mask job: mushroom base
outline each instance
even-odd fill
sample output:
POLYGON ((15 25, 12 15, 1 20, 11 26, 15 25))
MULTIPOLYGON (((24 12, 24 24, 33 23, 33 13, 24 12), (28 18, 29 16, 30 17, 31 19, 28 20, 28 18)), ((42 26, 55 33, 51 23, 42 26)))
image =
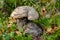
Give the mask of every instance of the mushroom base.
POLYGON ((20 19, 17 19, 17 24, 19 31, 21 27, 23 30, 24 33, 25 31, 26 35, 30 34, 30 35, 34 36, 32 40, 39 40, 37 39, 41 40, 37 37, 40 37, 43 33, 43 28, 42 27, 44 26, 39 25, 41 24, 35 23, 32 21, 26 19, 28 18, 24 18, 20 19))

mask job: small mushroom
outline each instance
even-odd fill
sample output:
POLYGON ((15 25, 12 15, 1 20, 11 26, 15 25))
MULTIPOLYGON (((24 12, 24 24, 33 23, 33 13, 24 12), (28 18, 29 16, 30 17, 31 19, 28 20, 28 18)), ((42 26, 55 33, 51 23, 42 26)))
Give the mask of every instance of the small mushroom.
POLYGON ((16 19, 17 25, 19 30, 20 28, 20 31, 22 27, 23 31, 24 32, 25 32, 29 34, 32 34, 34 36, 40 36, 42 33, 42 29, 38 27, 38 25, 32 22, 29 22, 30 19, 32 21, 39 18, 38 12, 32 7, 26 6, 21 6, 19 7, 18 7, 12 12, 11 17, 12 19, 16 19))

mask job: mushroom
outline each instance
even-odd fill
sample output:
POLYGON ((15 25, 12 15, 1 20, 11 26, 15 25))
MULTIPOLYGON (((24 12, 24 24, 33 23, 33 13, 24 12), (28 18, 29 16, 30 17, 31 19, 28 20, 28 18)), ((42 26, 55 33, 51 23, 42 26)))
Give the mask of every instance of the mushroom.
POLYGON ((38 28, 42 26, 37 27, 39 26, 38 25, 32 22, 28 22, 31 21, 32 21, 39 18, 38 12, 32 7, 26 6, 19 6, 21 7, 17 7, 12 13, 11 16, 12 20, 15 19, 17 23, 18 29, 22 30, 21 29, 22 27, 23 31, 24 32, 25 32, 29 34, 31 34, 36 37, 37 36, 39 35, 39 37, 42 33, 42 29, 40 28, 38 28))

